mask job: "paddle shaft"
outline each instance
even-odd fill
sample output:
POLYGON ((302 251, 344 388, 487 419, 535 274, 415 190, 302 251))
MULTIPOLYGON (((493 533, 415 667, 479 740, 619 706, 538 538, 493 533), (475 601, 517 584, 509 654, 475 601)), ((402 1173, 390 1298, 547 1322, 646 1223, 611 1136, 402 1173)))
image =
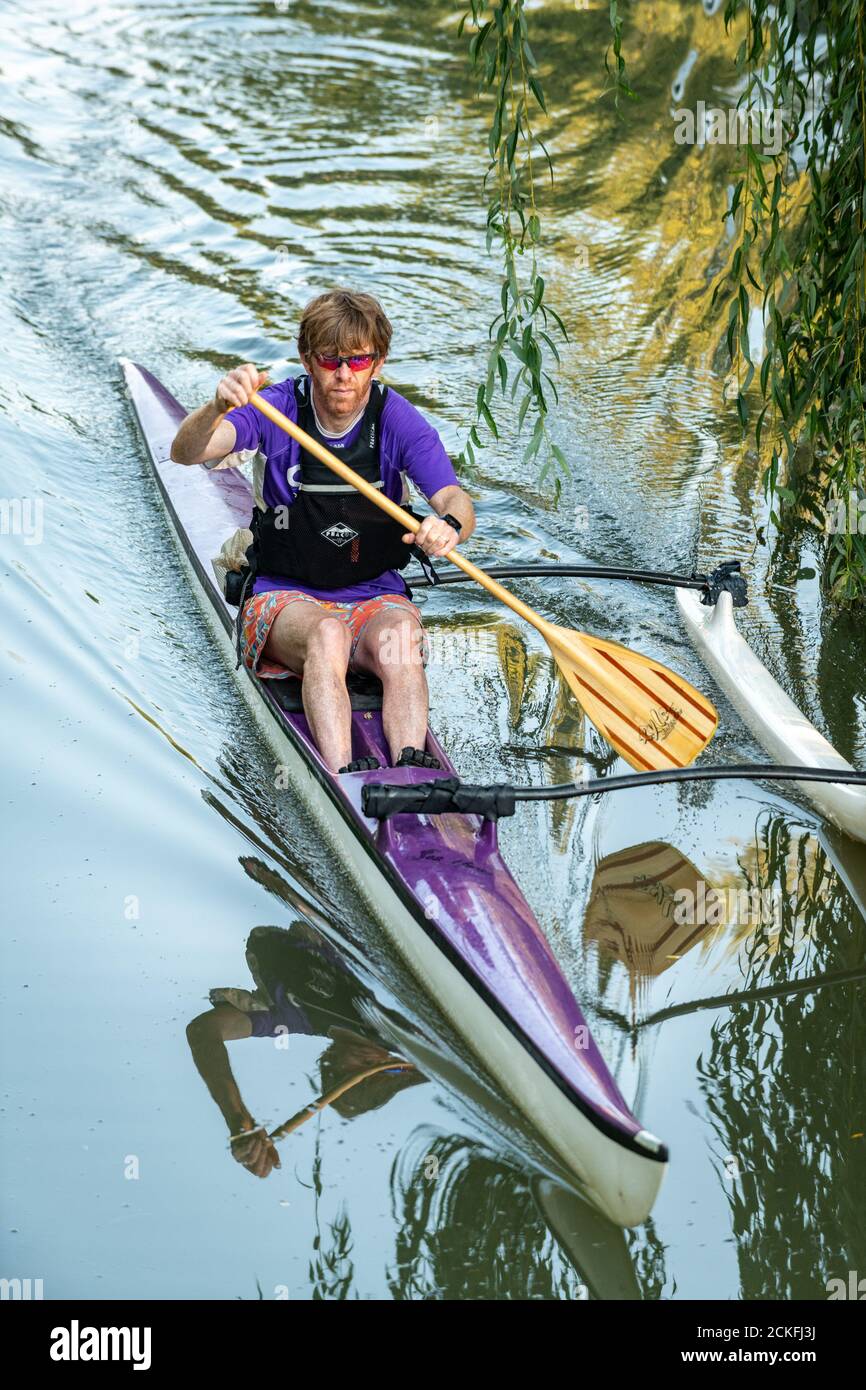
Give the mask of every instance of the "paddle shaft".
POLYGON ((272 1141, 277 1141, 293 1132, 315 1115, 340 1098, 346 1093, 362 1082, 377 1074, 388 1071, 406 1071, 415 1070, 414 1064, 397 1059, 368 1068, 339 1084, 297 1113, 293 1117, 272 1131, 267 1137, 272 1141))
MULTIPOLYGON (((254 391, 249 402, 277 426, 292 437, 310 453, 411 533, 417 533, 421 524, 417 519, 375 488, 294 422, 290 420, 258 393, 254 391)), ((555 640, 552 627, 531 608, 454 549, 445 557, 461 570, 540 632, 548 641, 555 640)), ((601 673, 601 663, 588 648, 585 653, 586 670, 601 673)), ((581 634, 573 633, 579 639, 581 634)))

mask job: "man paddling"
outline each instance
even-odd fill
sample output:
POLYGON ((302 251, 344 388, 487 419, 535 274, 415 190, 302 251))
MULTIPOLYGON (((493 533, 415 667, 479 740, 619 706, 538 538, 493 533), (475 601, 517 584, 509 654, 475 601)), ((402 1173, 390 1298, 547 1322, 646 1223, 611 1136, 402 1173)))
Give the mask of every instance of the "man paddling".
POLYGON ((171 459, 184 465, 207 463, 239 451, 260 450, 266 461, 262 493, 265 509, 254 516, 256 578, 239 619, 243 662, 262 680, 301 676, 304 710, 322 757, 333 771, 350 772, 378 765, 367 759, 352 760, 350 702, 345 680, 348 669, 374 673, 383 686, 383 724, 393 765, 438 765, 425 751, 428 708, 421 619, 400 574, 414 544, 430 557, 442 557, 475 529, 473 503, 460 486, 438 433, 409 401, 379 381, 393 330, 379 302, 370 295, 339 289, 318 296, 305 308, 299 328, 298 350, 306 375, 264 387, 265 376, 249 363, 233 369, 219 382, 214 400, 188 415, 172 444, 171 459), (415 535, 408 534, 247 403, 256 391, 395 502, 403 503, 406 474, 434 508, 415 535))

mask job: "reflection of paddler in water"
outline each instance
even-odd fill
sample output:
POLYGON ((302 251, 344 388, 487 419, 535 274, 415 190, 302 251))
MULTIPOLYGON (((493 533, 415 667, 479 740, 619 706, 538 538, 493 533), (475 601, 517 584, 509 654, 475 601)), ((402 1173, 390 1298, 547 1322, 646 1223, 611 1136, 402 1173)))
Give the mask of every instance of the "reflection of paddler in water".
POLYGON ((257 1177, 266 1177, 280 1162, 275 1143, 329 1106, 347 1120, 379 1108, 408 1086, 426 1081, 412 1063, 392 1054, 377 1035, 368 1017, 374 1011, 365 1006, 375 1001, 368 988, 357 979, 333 946, 309 925, 297 921, 288 930, 260 926, 250 934, 246 958, 257 989, 215 989, 210 992, 211 1009, 195 1018, 187 1027, 187 1037, 197 1067, 228 1126, 232 1156, 257 1177), (330 1045, 319 1059, 322 1094, 270 1133, 257 1123, 243 1101, 231 1069, 226 1042, 250 1037, 280 1039, 294 1035, 330 1038, 330 1045))
POLYGON ((597 862, 584 923, 584 941, 597 941, 603 952, 622 962, 629 971, 633 1004, 642 983, 658 977, 700 941, 713 927, 714 923, 682 920, 690 915, 680 909, 685 894, 695 898, 704 877, 684 854, 665 842, 647 842, 606 856, 597 862))

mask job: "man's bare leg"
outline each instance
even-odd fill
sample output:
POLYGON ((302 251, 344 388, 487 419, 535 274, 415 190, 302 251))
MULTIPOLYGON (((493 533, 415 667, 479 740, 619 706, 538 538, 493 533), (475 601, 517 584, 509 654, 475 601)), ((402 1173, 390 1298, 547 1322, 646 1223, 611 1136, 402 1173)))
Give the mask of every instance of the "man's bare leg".
POLYGON ((422 628, 414 614, 391 607, 380 612, 366 624, 353 659, 353 666, 373 672, 383 683, 383 726, 393 765, 405 746, 425 749, 429 706, 428 686, 422 660, 421 642, 422 628))
POLYGON ((310 603, 298 601, 286 605, 279 613, 270 630, 264 654, 302 677, 302 698, 306 717, 316 744, 326 765, 335 772, 351 762, 351 706, 346 684, 346 676, 351 645, 351 634, 347 623, 310 603))

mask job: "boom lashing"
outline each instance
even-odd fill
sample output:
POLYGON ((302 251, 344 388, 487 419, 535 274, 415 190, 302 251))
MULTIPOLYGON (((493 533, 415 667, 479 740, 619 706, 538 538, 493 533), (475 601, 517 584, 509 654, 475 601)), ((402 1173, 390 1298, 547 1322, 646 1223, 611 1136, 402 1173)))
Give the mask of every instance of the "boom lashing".
POLYGON ((748 591, 746 579, 741 573, 740 560, 725 561, 708 575, 696 574, 694 578, 703 581, 705 587, 701 594, 701 603, 705 606, 716 606, 721 592, 730 592, 734 607, 745 607, 748 602, 748 591))

